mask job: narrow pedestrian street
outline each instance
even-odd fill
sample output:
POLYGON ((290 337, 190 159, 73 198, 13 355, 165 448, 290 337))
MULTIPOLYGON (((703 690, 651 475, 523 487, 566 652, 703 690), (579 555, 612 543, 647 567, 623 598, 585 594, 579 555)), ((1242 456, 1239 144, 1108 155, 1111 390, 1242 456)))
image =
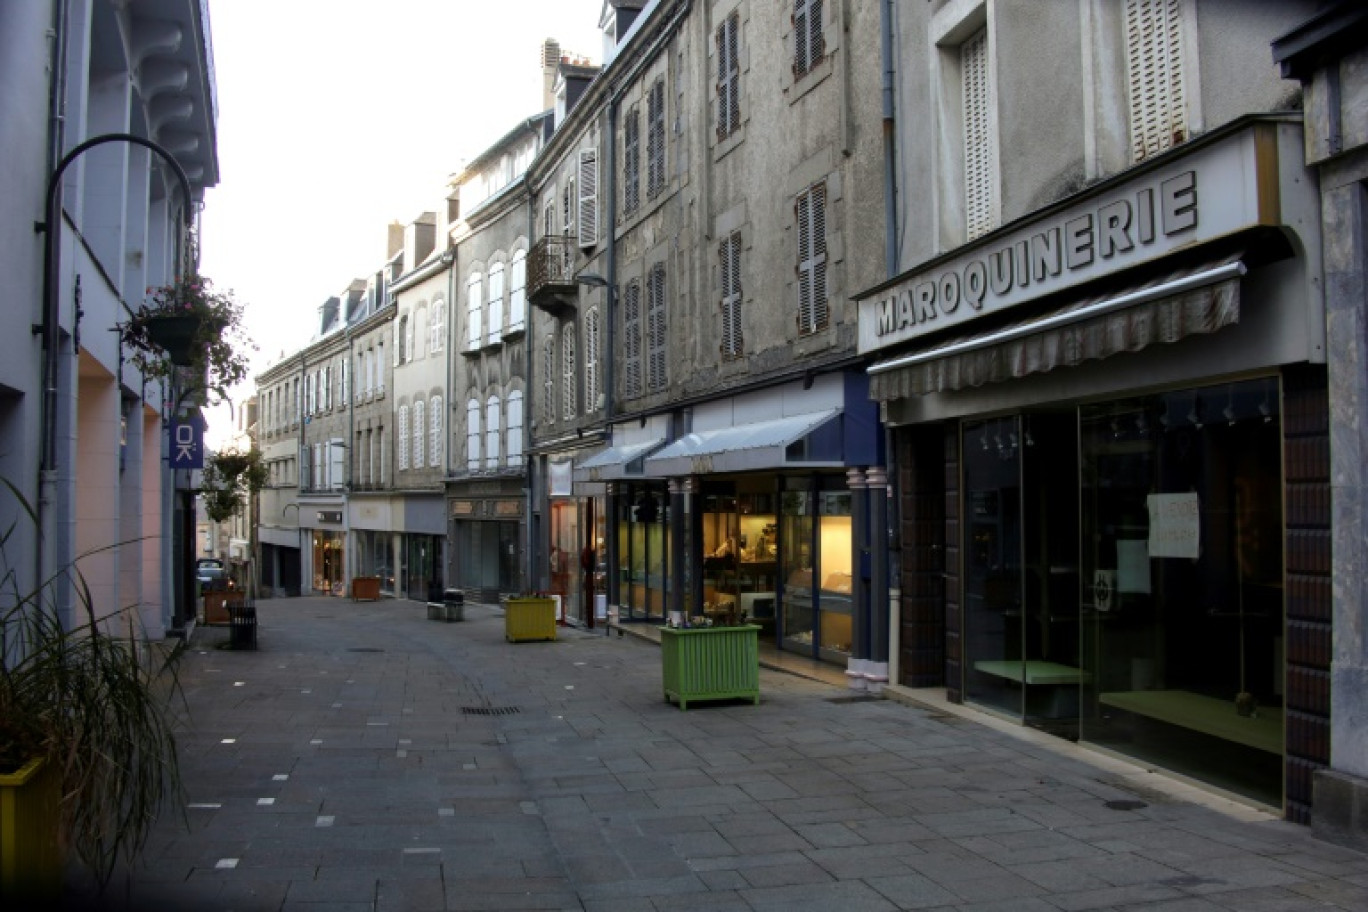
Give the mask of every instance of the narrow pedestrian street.
MULTIPOLYGON (((1368 909, 1368 857, 1315 840, 1308 829, 1250 809, 1227 813, 1219 802, 1191 802, 1169 789, 1142 787, 1067 743, 1012 734, 948 710, 856 696, 829 683, 762 668, 762 703, 700 704, 683 711, 661 698, 659 647, 639 637, 562 627, 554 643, 506 643, 500 609, 471 603, 461 623, 432 622, 417 602, 305 598, 259 602, 259 649, 227 651, 227 629, 199 627, 179 667, 189 718, 181 739, 185 806, 167 808, 137 868, 111 882, 105 906, 140 910, 389 912, 393 910, 756 910, 870 912, 901 909, 1043 912, 1102 910, 1283 912, 1368 909)), ((91 907, 84 883, 73 880, 73 906, 91 907)))

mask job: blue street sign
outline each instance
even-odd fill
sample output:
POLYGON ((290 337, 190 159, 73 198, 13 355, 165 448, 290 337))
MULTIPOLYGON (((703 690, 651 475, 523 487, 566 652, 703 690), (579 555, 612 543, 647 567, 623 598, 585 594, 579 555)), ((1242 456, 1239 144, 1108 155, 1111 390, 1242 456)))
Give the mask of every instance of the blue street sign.
POLYGON ((204 462, 202 425, 196 417, 187 420, 173 419, 170 426, 170 445, 171 453, 170 464, 173 469, 203 469, 204 462))

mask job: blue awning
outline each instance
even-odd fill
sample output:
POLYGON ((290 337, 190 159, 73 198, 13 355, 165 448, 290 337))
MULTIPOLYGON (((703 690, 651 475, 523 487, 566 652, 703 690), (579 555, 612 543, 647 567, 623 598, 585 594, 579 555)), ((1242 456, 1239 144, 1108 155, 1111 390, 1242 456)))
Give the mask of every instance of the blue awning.
POLYGON ((824 411, 690 433, 676 440, 645 460, 645 472, 652 477, 667 477, 799 467, 838 467, 842 465, 840 426, 843 409, 830 409, 824 411))

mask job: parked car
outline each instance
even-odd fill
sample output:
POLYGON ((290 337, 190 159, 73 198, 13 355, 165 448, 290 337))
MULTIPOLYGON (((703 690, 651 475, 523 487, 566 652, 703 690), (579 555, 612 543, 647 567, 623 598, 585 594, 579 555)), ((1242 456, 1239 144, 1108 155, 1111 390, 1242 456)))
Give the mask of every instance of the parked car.
POLYGON ((196 573, 201 593, 212 591, 221 591, 233 589, 235 584, 229 577, 220 560, 216 559, 198 559, 196 573))

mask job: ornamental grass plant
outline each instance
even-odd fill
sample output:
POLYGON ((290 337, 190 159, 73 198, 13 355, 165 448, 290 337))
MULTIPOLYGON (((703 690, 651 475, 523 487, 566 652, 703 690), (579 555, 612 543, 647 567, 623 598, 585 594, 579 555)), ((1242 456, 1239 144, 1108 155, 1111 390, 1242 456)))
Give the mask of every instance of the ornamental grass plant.
POLYGON ((181 795, 173 706, 181 696, 175 667, 180 650, 167 652, 137 636, 135 611, 101 611, 76 565, 68 566, 34 587, 25 587, 10 555, 22 535, 33 535, 37 520, 31 506, 10 482, 1 478, 0 497, 15 499, 18 509, 4 511, 19 517, 0 532, 0 754, 0 773, 12 773, 39 757, 56 769, 61 790, 56 819, 51 821, 61 853, 77 857, 104 889, 119 861, 132 862, 144 846, 165 799, 181 795), (67 586, 75 593, 75 616, 65 625, 55 602, 58 590, 67 586))

